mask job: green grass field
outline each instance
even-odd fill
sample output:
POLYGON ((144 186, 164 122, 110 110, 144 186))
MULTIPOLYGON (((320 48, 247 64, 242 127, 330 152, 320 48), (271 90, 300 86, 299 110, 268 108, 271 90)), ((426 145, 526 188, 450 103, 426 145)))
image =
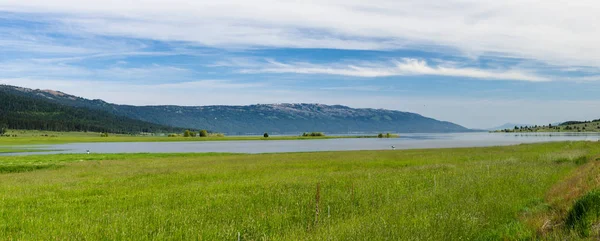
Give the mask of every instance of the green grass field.
MULTIPOLYGON (((137 136, 117 134, 109 134, 109 137, 101 137, 100 133, 86 132, 59 132, 37 131, 29 130, 23 131, 15 130, 7 133, 9 135, 16 135, 16 137, 4 137, 0 136, 0 148, 6 148, 6 146, 23 145, 53 144, 76 143, 111 142, 170 142, 193 141, 258 141, 262 140, 266 141, 271 140, 304 140, 327 139, 354 138, 377 138, 377 135, 335 136, 317 136, 313 137, 293 136, 272 136, 265 139, 262 135, 250 136, 228 136, 220 137, 216 136, 202 137, 184 137, 180 136, 176 137, 158 136, 137 136)), ((392 137, 398 137, 398 135, 392 135, 392 137)))
POLYGON ((580 238, 566 227, 555 225, 551 230, 540 226, 552 220, 559 224, 562 217, 555 210, 572 205, 576 198, 562 197, 564 190, 587 190, 598 186, 589 175, 599 175, 595 155, 600 154, 600 142, 564 142, 500 147, 418 150, 267 154, 166 154, 60 155, 13 157, 0 157, 0 240, 180 240, 184 239, 219 240, 250 240, 480 240, 549 239, 580 238), (578 174, 586 182, 571 184, 578 174))

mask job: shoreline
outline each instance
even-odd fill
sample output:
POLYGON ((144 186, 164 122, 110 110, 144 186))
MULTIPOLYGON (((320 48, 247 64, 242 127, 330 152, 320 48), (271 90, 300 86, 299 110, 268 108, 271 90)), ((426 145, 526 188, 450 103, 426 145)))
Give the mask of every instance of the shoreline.
MULTIPOLYGON (((214 137, 161 137, 153 136, 119 136, 99 137, 87 136, 83 137, 71 136, 48 136, 4 137, 0 137, 0 148, 15 146, 36 145, 68 144, 79 143, 116 143, 120 142, 124 143, 135 142, 200 142, 223 141, 272 141, 295 140, 314 140, 337 139, 362 139, 381 138, 376 135, 358 135, 344 136, 336 135, 334 136, 322 136, 314 137, 292 136, 272 136, 267 138, 260 136, 236 136, 214 137)), ((395 134, 390 137, 384 137, 380 139, 398 138, 400 136, 395 134)))

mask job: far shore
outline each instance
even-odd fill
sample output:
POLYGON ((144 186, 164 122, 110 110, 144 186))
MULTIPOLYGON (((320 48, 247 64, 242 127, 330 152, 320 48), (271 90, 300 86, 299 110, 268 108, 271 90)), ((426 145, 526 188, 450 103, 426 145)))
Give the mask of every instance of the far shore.
POLYGON ((261 141, 284 140, 312 140, 335 139, 361 138, 396 138, 400 135, 394 134, 387 135, 384 132, 382 137, 380 137, 376 134, 366 135, 327 135, 323 136, 279 135, 273 135, 265 138, 263 135, 249 136, 227 136, 187 137, 180 136, 172 137, 165 136, 143 135, 108 134, 108 137, 101 137, 101 133, 81 132, 56 132, 34 131, 25 131, 15 130, 6 134, 10 135, 0 137, 0 153, 2 149, 7 149, 15 150, 7 147, 12 146, 33 145, 56 144, 79 143, 119 142, 177 142, 200 141, 261 141))

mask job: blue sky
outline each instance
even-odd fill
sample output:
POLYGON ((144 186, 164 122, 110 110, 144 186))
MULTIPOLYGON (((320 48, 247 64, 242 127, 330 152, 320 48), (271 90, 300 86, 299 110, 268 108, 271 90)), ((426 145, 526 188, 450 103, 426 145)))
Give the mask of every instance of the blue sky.
POLYGON ((600 33, 587 23, 594 22, 600 5, 592 1, 580 1, 567 5, 558 1, 475 1, 463 0, 433 1, 399 1, 375 0, 367 2, 350 0, 312 1, 229 0, 219 1, 148 1, 2 0, 0 4, 0 83, 42 89, 53 89, 88 98, 96 98, 120 104, 149 105, 167 104, 186 105, 217 105, 298 102, 348 105, 354 107, 382 108, 409 111, 475 128, 493 127, 507 122, 541 124, 570 120, 598 119, 600 100, 597 96, 600 90, 600 33))

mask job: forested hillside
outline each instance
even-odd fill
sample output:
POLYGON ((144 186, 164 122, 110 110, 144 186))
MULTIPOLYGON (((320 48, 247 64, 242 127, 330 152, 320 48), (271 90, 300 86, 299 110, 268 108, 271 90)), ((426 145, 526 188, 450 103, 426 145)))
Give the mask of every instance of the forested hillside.
POLYGON ((280 134, 296 134, 315 131, 333 133, 345 133, 418 132, 429 133, 452 132, 465 132, 472 131, 462 126, 449 122, 441 121, 413 113, 393 110, 375 109, 360 109, 339 105, 307 104, 265 104, 242 106, 140 106, 111 104, 101 100, 91 100, 52 90, 36 90, 12 86, 0 85, 1 89, 13 94, 52 102, 58 104, 81 108, 93 109, 141 121, 176 127, 209 130, 216 132, 238 135, 251 134, 261 134, 265 132, 280 134))
POLYGON ((161 125, 135 120, 121 116, 117 116, 108 112, 62 105, 38 98, 33 98, 15 94, 0 89, 0 127, 7 127, 10 129, 24 129, 37 130, 60 131, 86 131, 99 132, 122 133, 157 132, 162 132, 181 131, 181 130, 161 125))

